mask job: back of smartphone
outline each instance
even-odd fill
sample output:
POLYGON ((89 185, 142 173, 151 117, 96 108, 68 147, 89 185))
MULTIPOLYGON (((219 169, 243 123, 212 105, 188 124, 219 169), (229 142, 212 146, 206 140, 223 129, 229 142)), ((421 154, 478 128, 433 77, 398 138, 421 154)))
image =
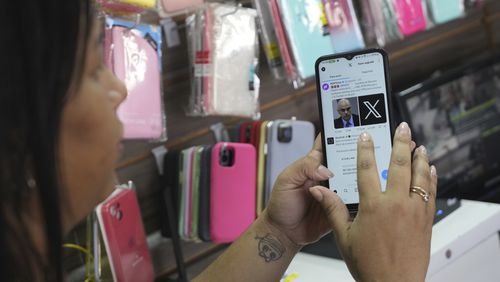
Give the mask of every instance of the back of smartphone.
POLYGON ((255 147, 249 144, 231 143, 218 143, 212 148, 211 161, 211 175, 210 230, 210 235, 213 242, 218 243, 225 243, 234 241, 254 221, 256 212, 256 152, 255 147))
POLYGON ((464 0, 431 0, 428 2, 430 11, 433 19, 438 24, 446 22, 457 18, 464 14, 464 0))
POLYGON ((116 26, 112 28, 113 52, 112 60, 113 70, 116 76, 125 83, 128 93, 126 99, 118 108, 117 113, 124 126, 124 138, 133 139, 155 139, 160 138, 163 130, 163 121, 161 107, 160 80, 160 70, 157 50, 135 29, 130 30, 123 27, 116 26))
POLYGON ((266 204, 268 202, 272 188, 279 174, 288 166, 308 153, 312 148, 314 143, 315 133, 314 125, 310 122, 306 121, 292 120, 274 120, 268 131, 268 136, 266 168, 266 175, 269 179, 268 184, 266 187, 266 204))
POLYGON ((107 199, 102 203, 97 206, 96 211, 105 244, 113 275, 114 281, 154 281, 154 272, 150 256, 137 199, 136 194, 132 189, 118 189, 107 199))
POLYGON ((426 26, 426 18, 424 12, 423 6, 421 0, 392 0, 393 2, 398 24, 400 31, 405 37, 422 30, 425 30, 426 26))

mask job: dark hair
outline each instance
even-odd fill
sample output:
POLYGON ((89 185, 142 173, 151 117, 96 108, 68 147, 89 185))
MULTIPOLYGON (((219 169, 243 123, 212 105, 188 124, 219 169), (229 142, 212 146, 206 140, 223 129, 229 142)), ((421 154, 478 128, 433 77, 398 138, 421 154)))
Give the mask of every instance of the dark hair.
POLYGON ((60 187, 58 163, 58 144, 62 111, 71 89, 77 89, 84 65, 86 47, 92 23, 92 10, 88 0, 45 1, 31 0, 15 1, 0 1, 0 22, 2 39, 0 45, 0 129, 2 133, 0 140, 0 275, 10 281, 63 281, 62 262, 62 230, 60 200, 62 196, 60 187), (37 252, 26 222, 26 212, 31 208, 27 200, 36 192, 41 210, 34 211, 42 215, 45 231, 47 256, 43 257, 37 252))

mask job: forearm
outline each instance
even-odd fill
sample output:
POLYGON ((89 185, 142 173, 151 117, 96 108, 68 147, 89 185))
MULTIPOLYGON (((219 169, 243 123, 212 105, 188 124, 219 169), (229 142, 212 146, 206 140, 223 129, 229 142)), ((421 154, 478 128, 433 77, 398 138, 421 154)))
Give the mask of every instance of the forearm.
POLYGON ((199 276, 193 281, 279 281, 294 256, 301 249, 292 242, 277 229, 268 223, 264 212, 226 251, 199 276))

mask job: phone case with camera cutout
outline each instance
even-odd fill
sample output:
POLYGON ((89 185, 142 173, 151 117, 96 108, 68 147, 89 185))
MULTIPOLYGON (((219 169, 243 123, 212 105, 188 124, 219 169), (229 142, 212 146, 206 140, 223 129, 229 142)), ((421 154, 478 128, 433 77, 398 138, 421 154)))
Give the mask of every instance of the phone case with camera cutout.
MULTIPOLYGON (((211 174, 210 229, 210 235, 213 242, 218 243, 225 243, 232 242, 248 228, 254 220, 256 215, 256 150, 251 144, 229 143, 218 143, 212 148, 211 161, 211 174), (232 152, 232 164, 223 166, 221 154, 224 150, 232 152)), ((231 158, 226 155, 226 159, 231 158)))
POLYGON ((141 281, 154 281, 154 272, 150 256, 136 194, 134 190, 130 189, 123 189, 119 188, 109 197, 102 203, 96 207, 96 211, 106 250, 109 259, 114 281, 122 281, 126 282, 141 281))
POLYGON ((274 184, 279 174, 288 166, 305 155, 311 150, 314 143, 315 133, 314 125, 310 121, 288 120, 274 120, 268 131, 267 160, 266 173, 269 178, 269 184, 266 188, 265 195, 265 204, 267 205, 274 184), (281 140, 280 135, 279 128, 284 126, 291 128, 291 135, 289 138, 288 142, 281 140))

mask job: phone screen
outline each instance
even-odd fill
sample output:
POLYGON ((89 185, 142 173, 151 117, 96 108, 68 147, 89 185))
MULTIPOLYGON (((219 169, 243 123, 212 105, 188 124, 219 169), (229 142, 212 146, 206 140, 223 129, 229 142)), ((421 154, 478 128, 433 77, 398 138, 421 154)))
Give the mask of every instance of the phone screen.
POLYGON ((389 115, 388 89, 386 84, 385 59, 381 51, 373 50, 368 53, 354 53, 350 55, 328 56, 317 59, 316 68, 319 100, 322 114, 324 147, 326 166, 336 175, 328 181, 329 187, 336 192, 347 205, 359 203, 359 198, 357 180, 357 141, 360 134, 367 131, 372 137, 375 148, 375 154, 381 185, 385 189, 392 145, 391 126, 389 115))

